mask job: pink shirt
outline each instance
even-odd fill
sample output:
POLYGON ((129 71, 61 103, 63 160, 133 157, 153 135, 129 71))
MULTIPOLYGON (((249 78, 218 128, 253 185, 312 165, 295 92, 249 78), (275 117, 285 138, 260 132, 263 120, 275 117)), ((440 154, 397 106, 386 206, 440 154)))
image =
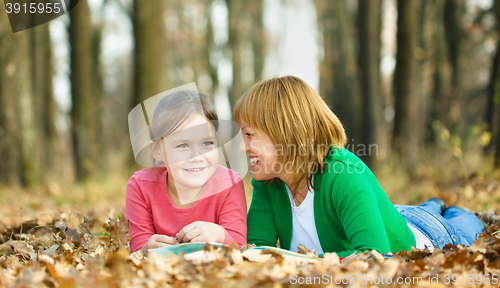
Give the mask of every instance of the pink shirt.
POLYGON ((228 244, 234 240, 238 245, 246 244, 247 225, 246 227, 247 210, 244 186, 239 174, 229 169, 219 165, 214 174, 208 181, 200 198, 194 205, 186 208, 179 208, 174 206, 167 192, 166 181, 167 171, 165 167, 160 168, 161 175, 153 168, 146 168, 135 173, 129 180, 126 187, 126 216, 129 222, 129 230, 131 253, 142 248, 152 235, 159 234, 174 237, 185 226, 196 221, 203 221, 216 223, 225 229, 225 238, 222 244, 228 244))

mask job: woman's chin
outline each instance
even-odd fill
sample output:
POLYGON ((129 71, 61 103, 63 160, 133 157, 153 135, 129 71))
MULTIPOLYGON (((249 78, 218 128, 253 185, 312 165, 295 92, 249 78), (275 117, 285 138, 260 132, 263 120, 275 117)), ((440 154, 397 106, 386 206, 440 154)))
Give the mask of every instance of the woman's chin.
POLYGON ((274 178, 276 177, 272 177, 269 175, 258 172, 253 172, 252 170, 252 177, 254 180, 261 181, 270 180, 274 178))

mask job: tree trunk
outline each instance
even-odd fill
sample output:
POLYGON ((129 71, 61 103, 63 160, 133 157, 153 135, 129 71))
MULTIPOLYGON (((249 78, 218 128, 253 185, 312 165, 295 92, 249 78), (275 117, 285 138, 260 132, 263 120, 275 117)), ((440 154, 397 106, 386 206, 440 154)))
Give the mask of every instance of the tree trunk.
MULTIPOLYGON (((52 77, 53 77, 51 41, 49 31, 49 24, 44 24, 29 30, 31 34, 33 46, 31 46, 32 56, 33 102, 33 114, 35 118, 35 127, 36 137, 35 154, 36 164, 34 176, 34 180, 39 184, 45 183, 46 179, 53 170, 55 153, 54 148, 57 135, 55 124, 55 119, 56 107, 53 95, 52 77)), ((36 17, 40 14, 33 14, 36 17)))
POLYGON ((365 155, 359 155, 369 167, 373 168, 377 155, 381 141, 385 139, 384 134, 386 130, 384 129, 383 110, 380 82, 380 55, 381 7, 381 0, 359 0, 358 5, 359 33, 359 69, 360 81, 362 93, 361 112, 361 136, 360 141, 364 146, 366 150, 365 155), (373 144, 377 145, 378 149, 369 149, 373 144))
POLYGON ((212 9, 213 1, 211 0, 206 4, 205 16, 207 20, 207 30, 205 36, 205 45, 206 49, 204 49, 205 56, 205 60, 207 71, 211 79, 212 85, 212 94, 211 92, 212 101, 215 102, 214 95, 218 89, 219 85, 218 74, 218 63, 214 63, 213 59, 217 59, 217 48, 214 42, 214 35, 212 17, 212 9))
POLYGON ((500 168, 500 113, 498 107, 499 106, 497 103, 496 112, 496 116, 495 116, 497 124, 496 125, 496 133, 494 141, 495 145, 495 152, 494 165, 496 168, 500 168))
POLYGON ((2 50, 0 54, 0 183, 10 185, 19 185, 23 184, 23 162, 22 153, 21 120, 21 114, 19 102, 18 85, 18 68, 20 57, 18 56, 19 50, 19 41, 27 36, 27 32, 19 32, 14 36, 12 32, 4 5, 0 5, 0 46, 2 50))
POLYGON ((232 59, 232 84, 229 90, 229 97, 231 109, 244 92, 241 74, 242 67, 240 50, 241 42, 241 38, 240 19, 244 2, 243 0, 226 0, 228 12, 228 47, 231 51, 232 59))
POLYGON ((161 0, 152 2, 144 0, 134 0, 133 24, 134 30, 135 47, 134 54, 134 90, 133 101, 131 109, 143 101, 161 92, 168 90, 168 80, 167 73, 166 56, 165 52, 168 48, 166 44, 166 35, 164 19, 165 1, 161 0))
POLYGON ((402 159, 406 159, 408 167, 412 167, 416 162, 418 156, 419 142, 418 124, 419 119, 417 119, 418 109, 414 109, 418 106, 415 90, 416 64, 416 60, 414 56, 414 51, 417 44, 417 12, 419 0, 398 0, 397 39, 397 48, 396 65, 394 75, 395 120, 393 135, 393 144, 394 150, 402 159))
POLYGON ((451 63, 452 70, 451 77, 451 84, 449 109, 447 112, 447 120, 445 125, 452 133, 456 133, 461 135, 464 131, 465 123, 461 121, 464 108, 464 87, 463 83, 464 63, 464 45, 465 33, 462 28, 462 22, 465 12, 465 0, 446 0, 444 16, 445 32, 445 38, 447 42, 449 62, 451 63))
MULTIPOLYGON (((500 167, 500 147, 499 149, 500 129, 500 39, 497 43, 497 49, 492 64, 490 82, 487 88, 487 94, 488 92, 486 107, 486 114, 484 120, 484 122, 488 124, 492 137, 490 143, 485 148, 485 153, 489 154, 495 150, 495 166, 500 167)), ((500 34, 500 4, 495 0, 494 8, 497 24, 496 31, 500 34)))
POLYGON ((320 65, 320 93, 329 107, 339 118, 343 124, 349 141, 348 145, 352 145, 360 141, 361 135, 359 127, 360 121, 358 115, 360 115, 360 94, 357 74, 355 53, 353 53, 353 47, 355 47, 354 28, 353 30, 354 21, 350 22, 346 20, 353 18, 348 15, 345 1, 335 1, 315 0, 319 24, 317 25, 322 29, 323 39, 324 58, 320 65))
POLYGON ((262 80, 262 76, 264 68, 265 60, 266 42, 267 44, 265 29, 263 21, 263 0, 258 0, 254 1, 248 2, 252 17, 252 40, 254 60, 254 82, 258 82, 262 80))
MULTIPOLYGON (((0 58, 0 183, 26 186, 44 184, 52 166, 53 146, 56 135, 54 119, 55 105, 52 93, 52 80, 51 45, 49 31, 49 24, 43 24, 36 27, 13 34, 4 10, 4 6, 0 5, 0 45, 3 49, 0 58)), ((29 20, 38 23, 36 17, 44 17, 37 14, 31 14, 29 20)))
POLYGON ((76 177, 78 181, 84 180, 91 176, 95 168, 96 152, 97 147, 96 142, 96 131, 97 127, 96 114, 96 88, 94 80, 93 57, 92 29, 90 17, 90 13, 87 1, 83 0, 74 9, 69 12, 70 19, 69 34, 71 49, 70 57, 71 59, 71 73, 70 78, 71 82, 72 104, 71 114, 72 130, 72 138, 76 177))
POLYGON ((435 31, 434 36, 435 49, 434 66, 434 84, 431 96, 431 102, 429 116, 429 120, 427 126, 430 132, 429 142, 437 143, 438 139, 438 135, 436 130, 432 127, 433 121, 438 121, 443 124, 447 123, 446 117, 449 107, 449 98, 448 92, 450 88, 449 85, 450 85, 447 50, 445 34, 444 19, 444 13, 445 1, 437 1, 434 3, 435 11, 434 26, 435 31))
MULTIPOLYGON (((166 4, 165 0, 161 0, 153 2, 145 0, 134 0, 134 5, 132 18, 133 22, 135 45, 134 51, 133 84, 133 93, 129 111, 134 107, 149 98, 173 87, 168 87, 168 70, 166 58, 168 49, 164 19, 164 13, 166 8, 166 4)), ((133 153, 130 153, 129 163, 131 167, 136 165, 133 153)))
MULTIPOLYGON (((97 140, 95 145, 97 147, 95 163, 96 161, 96 168, 101 170, 97 172, 109 171, 109 167, 106 167, 109 162, 107 157, 108 153, 108 144, 117 140, 108 138, 105 132, 104 121, 105 117, 109 114, 105 111, 110 108, 107 104, 109 95, 106 95, 104 88, 104 73, 103 73, 101 49, 102 35, 103 22, 99 20, 100 22, 92 27, 92 52, 93 76, 93 82, 95 86, 95 94, 96 126, 96 130, 95 132, 97 140)), ((101 9, 101 16, 104 16, 103 13, 107 0, 105 0, 101 9)))

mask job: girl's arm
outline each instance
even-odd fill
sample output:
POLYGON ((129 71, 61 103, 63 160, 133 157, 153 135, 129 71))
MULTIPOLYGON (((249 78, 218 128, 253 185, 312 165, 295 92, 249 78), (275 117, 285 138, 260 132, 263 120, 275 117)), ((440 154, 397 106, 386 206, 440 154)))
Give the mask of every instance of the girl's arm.
POLYGON ((129 236, 131 237, 130 244, 132 253, 142 248, 151 236, 155 234, 155 230, 151 211, 137 182, 134 175, 129 180, 126 187, 126 216, 129 222, 129 236))
POLYGON ((270 197, 268 193, 259 189, 254 183, 255 180, 252 179, 253 191, 251 205, 248 214, 248 243, 257 245, 258 246, 267 246, 276 247, 278 236, 273 214, 270 197))
POLYGON ((234 240, 239 246, 244 245, 248 242, 246 238, 247 232, 247 209, 244 185, 242 179, 238 177, 239 181, 232 186, 226 198, 223 206, 219 215, 219 224, 224 230, 225 236, 223 244, 228 244, 234 240))

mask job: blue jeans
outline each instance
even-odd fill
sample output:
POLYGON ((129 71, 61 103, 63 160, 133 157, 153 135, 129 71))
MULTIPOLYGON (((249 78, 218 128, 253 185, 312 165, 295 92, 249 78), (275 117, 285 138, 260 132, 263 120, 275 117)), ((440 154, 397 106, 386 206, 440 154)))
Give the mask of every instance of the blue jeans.
POLYGON ((433 245, 441 249, 448 243, 455 245, 461 244, 465 246, 471 245, 479 234, 484 231, 484 224, 480 221, 476 215, 467 212, 461 208, 456 206, 451 206, 445 210, 444 215, 441 215, 441 209, 437 203, 432 201, 428 201, 418 206, 404 205, 395 205, 400 214, 404 216, 408 224, 413 226, 429 238, 433 245))

